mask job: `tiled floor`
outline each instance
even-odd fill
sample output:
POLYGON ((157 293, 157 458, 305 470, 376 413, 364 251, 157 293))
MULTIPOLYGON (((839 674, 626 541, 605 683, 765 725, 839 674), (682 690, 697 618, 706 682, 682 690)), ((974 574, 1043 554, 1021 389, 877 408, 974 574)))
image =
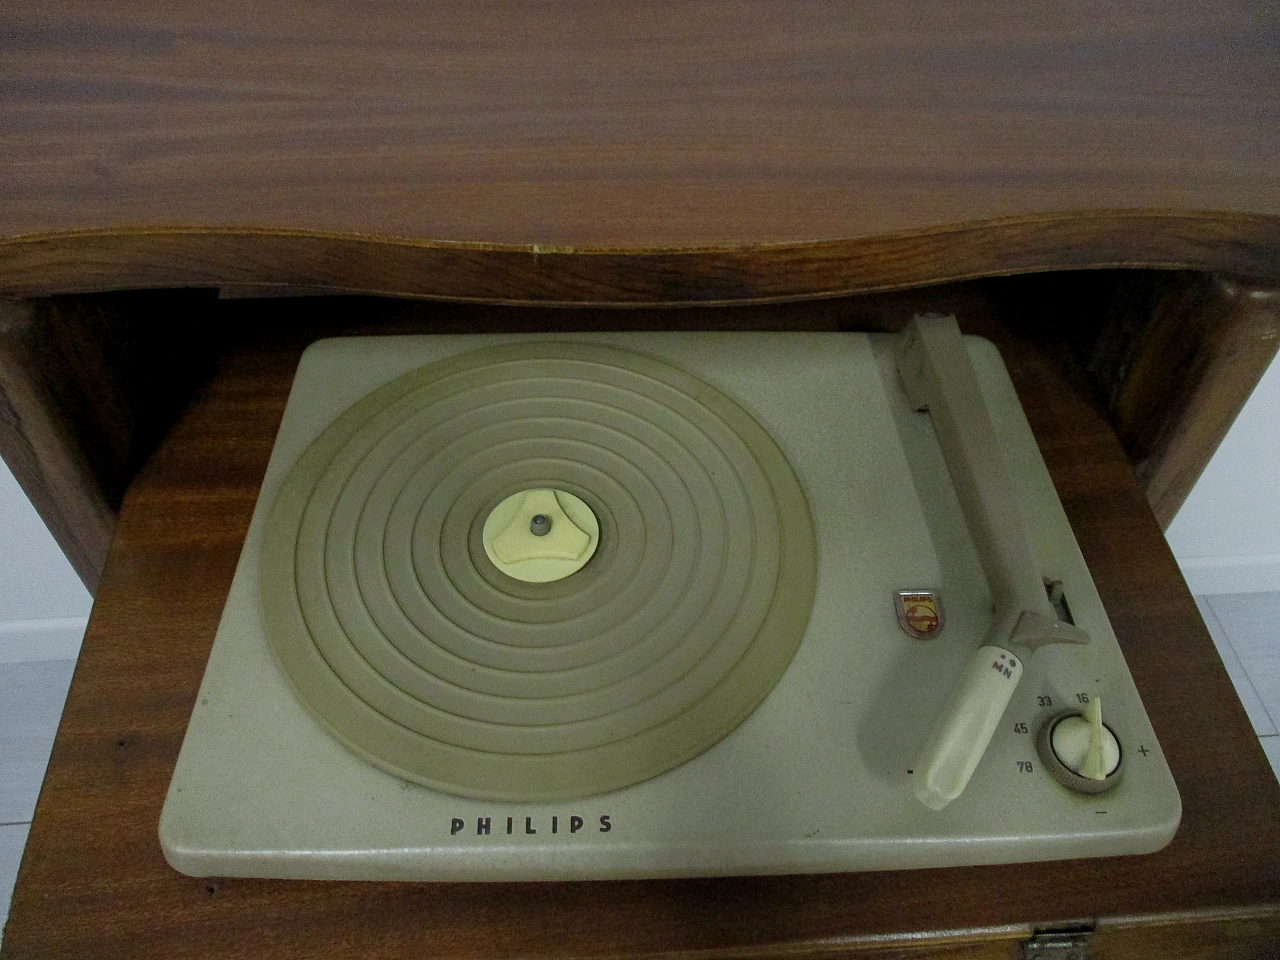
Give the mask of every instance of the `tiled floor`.
MULTIPOLYGON (((2 932, 23 847, 74 666, 74 659, 30 662, 0 662, 0 928, 2 932)), ((1280 718, 1280 593, 1223 595, 1198 598, 1197 603, 1274 770, 1280 775, 1280 734, 1276 725, 1280 718)))
POLYGON ((75 660, 46 660, 29 662, 0 662, 0 937, 5 921, 22 852, 74 667, 75 660))
POLYGON ((1227 594, 1196 598, 1201 613, 1273 768, 1280 778, 1280 593, 1227 594))

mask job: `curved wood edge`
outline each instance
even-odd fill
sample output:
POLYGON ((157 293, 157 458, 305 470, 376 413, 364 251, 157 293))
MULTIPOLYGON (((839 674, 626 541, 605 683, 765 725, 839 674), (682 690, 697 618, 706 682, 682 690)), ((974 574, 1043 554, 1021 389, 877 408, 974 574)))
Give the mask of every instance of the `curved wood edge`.
POLYGON ((894 234, 807 243, 716 248, 607 250, 424 241, 406 238, 291 230, 181 227, 73 232, 0 240, 0 296, 23 297, 142 288, 272 286, 320 291, 542 305, 728 304, 832 297, 997 275, 1119 267, 1204 270, 1260 279, 1280 277, 1280 217, 1248 214, 1145 211, 1104 211, 1003 219, 894 234))

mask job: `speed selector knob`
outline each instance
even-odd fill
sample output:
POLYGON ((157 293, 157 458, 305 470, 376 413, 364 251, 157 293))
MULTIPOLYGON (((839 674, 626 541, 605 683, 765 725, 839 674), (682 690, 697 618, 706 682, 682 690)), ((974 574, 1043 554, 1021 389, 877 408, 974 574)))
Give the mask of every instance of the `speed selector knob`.
POLYGON ((1102 721, 1102 700, 1095 696, 1081 712, 1065 712, 1052 718, 1041 728, 1037 742, 1039 756, 1053 776, 1066 787, 1084 793, 1095 794, 1107 791, 1118 783, 1122 774, 1120 745, 1115 735, 1102 721))

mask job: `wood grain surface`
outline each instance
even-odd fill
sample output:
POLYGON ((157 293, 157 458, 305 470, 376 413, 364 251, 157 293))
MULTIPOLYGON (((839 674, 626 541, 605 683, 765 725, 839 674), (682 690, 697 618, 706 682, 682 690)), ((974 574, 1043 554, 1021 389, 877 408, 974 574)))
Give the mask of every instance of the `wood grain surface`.
MULTIPOLYGON (((492 885, 198 880, 177 875, 161 858, 156 832, 159 813, 303 342, 277 328, 222 356, 217 371, 143 470, 126 497, 34 822, 2 947, 4 958, 366 957, 865 956, 1020 957, 1018 942, 1040 926, 1073 923, 1094 927, 1101 957, 1260 957, 1273 955, 1280 938, 1280 791, 1118 442, 1087 382, 1059 344, 1009 336, 994 322, 968 326, 997 339, 1183 796, 1184 822, 1170 848, 1151 856, 965 869, 741 879, 492 885)), ((819 311, 814 326, 839 325, 819 311)), ((476 329, 473 321, 436 329, 476 329)), ((497 312, 482 327, 502 327, 497 312)))
POLYGON ((1101 265, 1186 266, 1268 278, 1280 272, 1280 9, 1259 0, 1085 1, 1061 6, 1001 1, 902 5, 880 0, 805 3, 800 0, 605 0, 589 4, 527 0, 377 0, 353 5, 311 0, 101 0, 9 0, 0 30, 0 294, 17 295, 130 287, 270 283, 440 296, 573 302, 704 301, 823 295, 1006 272, 1101 265), (622 250, 684 254, 633 265, 581 254, 622 250), (504 274, 537 251, 541 281, 504 282, 504 274), (800 245, 753 261, 748 248, 800 245))

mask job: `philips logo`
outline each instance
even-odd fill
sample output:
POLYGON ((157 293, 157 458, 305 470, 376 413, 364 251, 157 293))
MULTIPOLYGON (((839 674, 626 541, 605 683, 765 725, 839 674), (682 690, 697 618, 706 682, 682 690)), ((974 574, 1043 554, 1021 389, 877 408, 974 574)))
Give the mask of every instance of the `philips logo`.
MULTIPOLYGON (((601 815, 596 822, 589 827, 583 817, 575 815, 563 818, 558 816, 537 818, 530 816, 521 818, 509 816, 504 818, 478 817, 474 821, 475 836, 505 835, 537 835, 540 829, 545 834, 576 834, 587 828, 590 832, 609 833, 613 828, 610 815, 601 815)), ((468 821, 454 816, 450 823, 450 835, 455 836, 466 831, 470 835, 468 821)))

